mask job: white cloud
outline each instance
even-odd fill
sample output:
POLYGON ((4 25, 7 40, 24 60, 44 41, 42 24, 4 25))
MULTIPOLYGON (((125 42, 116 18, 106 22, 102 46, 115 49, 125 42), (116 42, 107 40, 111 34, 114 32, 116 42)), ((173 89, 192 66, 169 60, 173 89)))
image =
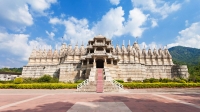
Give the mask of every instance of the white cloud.
POLYGON ((200 31, 199 33, 200 29, 200 22, 196 22, 198 23, 194 23, 189 27, 179 32, 179 36, 177 36, 177 39, 175 43, 172 43, 167 46, 171 46, 170 47, 179 45, 183 46, 196 48, 200 48, 200 31))
POLYGON ((169 48, 176 46, 179 46, 179 43, 171 43, 166 46, 169 48))
POLYGON ((101 20, 95 23, 94 23, 92 27, 89 27, 89 24, 87 19, 78 19, 74 17, 70 17, 67 19, 60 19, 56 17, 52 18, 50 18, 49 23, 55 26, 56 24, 64 25, 66 29, 65 28, 64 39, 65 39, 69 41, 73 44, 80 40, 86 42, 91 38, 99 34, 106 36, 107 38, 111 38, 116 37, 127 34, 129 34, 132 36, 136 37, 140 37, 145 29, 143 26, 147 20, 148 15, 143 14, 139 9, 135 8, 129 12, 129 17, 127 21, 125 21, 124 14, 122 7, 118 7, 116 8, 112 8, 103 16, 102 16, 101 20))
POLYGON ((27 3, 31 5, 31 9, 33 9, 33 11, 38 12, 41 14, 46 15, 44 11, 50 8, 51 4, 53 4, 57 2, 57 0, 26 0, 27 3))
POLYGON ((124 33, 122 31, 124 26, 123 25, 124 20, 125 20, 123 16, 124 15, 124 11, 123 11, 122 7, 118 7, 114 9, 111 9, 104 15, 100 21, 96 23, 92 29, 92 32, 93 30, 95 34, 101 34, 109 38, 111 38, 115 36, 120 36, 124 33))
POLYGON ((188 20, 185 20, 185 26, 188 26, 189 24, 188 20))
POLYGON ((143 14, 139 9, 135 8, 134 9, 129 11, 129 16, 128 20, 125 24, 124 32, 126 33, 130 33, 133 37, 140 37, 145 29, 146 28, 142 28, 142 25, 146 22, 148 15, 143 14))
POLYGON ((14 0, 0 0, 1 7, 0 8, 0 27, 4 27, 4 28, 13 30, 14 31, 23 32, 27 26, 29 26, 33 25, 33 14, 30 12, 35 12, 41 14, 41 15, 45 15, 45 11, 51 7, 49 6, 53 3, 56 3, 56 0, 22 0, 18 1, 14 0))
POLYGON ((118 5, 120 2, 120 0, 110 0, 110 3, 114 5, 118 5))
POLYGON ((156 13, 162 16, 162 18, 166 18, 169 14, 176 11, 180 9, 181 5, 181 4, 175 2, 171 4, 168 2, 166 2, 162 0, 131 0, 134 6, 142 9, 143 10, 147 10, 153 13, 156 13))
POLYGON ((45 31, 49 38, 52 40, 54 39, 55 34, 52 32, 45 31))
POLYGON ((56 18, 50 18, 49 23, 54 24, 52 25, 58 24, 62 24, 64 22, 58 18, 54 17, 56 18))
POLYGON ((157 26, 158 26, 157 20, 153 19, 151 20, 152 24, 151 27, 153 28, 157 26))
POLYGON ((29 35, 25 34, 15 34, 1 33, 0 31, 0 46, 1 44, 0 48, 1 52, 6 52, 14 56, 19 56, 20 58, 20 60, 28 60, 28 56, 29 57, 32 50, 35 46, 43 45, 47 45, 46 44, 41 38, 36 38, 36 40, 33 40, 29 41, 28 39, 29 35))
POLYGON ((65 39, 70 40, 70 41, 73 45, 77 43, 77 42, 82 43, 79 41, 83 41, 85 43, 91 38, 94 36, 94 32, 89 29, 88 23, 87 19, 81 19, 79 20, 73 17, 71 17, 67 20, 63 21, 66 28, 64 36, 65 39))

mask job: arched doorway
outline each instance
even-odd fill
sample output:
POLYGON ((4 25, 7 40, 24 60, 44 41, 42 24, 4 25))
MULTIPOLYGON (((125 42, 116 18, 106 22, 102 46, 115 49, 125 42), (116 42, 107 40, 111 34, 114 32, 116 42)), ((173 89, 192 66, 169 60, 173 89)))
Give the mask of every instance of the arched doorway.
POLYGON ((102 59, 98 59, 96 62, 96 68, 104 68, 104 61, 102 59))

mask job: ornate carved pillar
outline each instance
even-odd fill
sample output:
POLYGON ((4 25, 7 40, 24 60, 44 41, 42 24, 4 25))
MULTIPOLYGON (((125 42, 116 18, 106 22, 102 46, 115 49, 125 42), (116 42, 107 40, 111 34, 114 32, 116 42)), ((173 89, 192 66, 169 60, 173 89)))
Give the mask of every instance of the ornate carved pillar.
POLYGON ((104 69, 107 65, 107 60, 105 56, 104 59, 104 69))
POLYGON ((95 52, 97 48, 95 46, 94 51, 95 52))
POLYGON ((89 65, 89 59, 87 59, 87 65, 89 65))
POLYGON ((113 66, 113 59, 111 59, 111 63, 113 66))
POLYGON ((93 60, 93 68, 96 68, 96 57, 94 57, 93 60))

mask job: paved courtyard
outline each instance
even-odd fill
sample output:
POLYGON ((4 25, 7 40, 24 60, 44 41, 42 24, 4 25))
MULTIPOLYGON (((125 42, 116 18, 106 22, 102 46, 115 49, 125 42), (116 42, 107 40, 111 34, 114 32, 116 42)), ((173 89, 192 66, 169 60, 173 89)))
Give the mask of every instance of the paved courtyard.
POLYGON ((132 112, 190 112, 200 112, 200 88, 195 88, 191 89, 134 89, 126 90, 129 92, 117 93, 78 93, 73 90, 64 89, 62 90, 49 90, 37 89, 33 90, 29 89, 0 89, 0 111, 3 112, 132 112))

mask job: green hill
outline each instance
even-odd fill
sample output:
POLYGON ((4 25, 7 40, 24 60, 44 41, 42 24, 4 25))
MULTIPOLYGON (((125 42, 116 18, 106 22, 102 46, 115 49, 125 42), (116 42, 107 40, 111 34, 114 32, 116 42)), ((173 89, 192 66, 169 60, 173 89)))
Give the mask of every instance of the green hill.
POLYGON ((178 46, 170 48, 169 47, 169 51, 173 59, 173 62, 176 64, 181 64, 194 65, 198 65, 199 62, 200 64, 200 49, 193 48, 187 47, 178 46))

